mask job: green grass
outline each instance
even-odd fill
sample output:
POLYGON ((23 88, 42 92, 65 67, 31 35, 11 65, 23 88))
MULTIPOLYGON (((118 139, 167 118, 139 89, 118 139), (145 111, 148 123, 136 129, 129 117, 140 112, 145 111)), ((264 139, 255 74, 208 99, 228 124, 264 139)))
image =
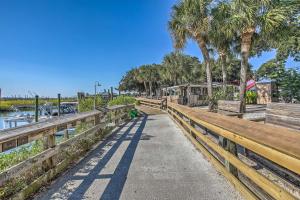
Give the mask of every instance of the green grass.
MULTIPOLYGON (((10 111, 12 106, 27 105, 34 105, 35 103, 35 99, 13 99, 15 100, 8 99, 10 100, 5 99, 5 100, 2 99, 0 103, 0 111, 10 111)), ((54 103, 52 104, 57 105, 58 101, 57 99, 39 99, 39 103, 40 105, 44 104, 48 102, 49 103, 54 103)), ((64 98, 66 99, 61 99, 61 102, 66 101, 76 101, 76 99, 68 98, 64 98)))

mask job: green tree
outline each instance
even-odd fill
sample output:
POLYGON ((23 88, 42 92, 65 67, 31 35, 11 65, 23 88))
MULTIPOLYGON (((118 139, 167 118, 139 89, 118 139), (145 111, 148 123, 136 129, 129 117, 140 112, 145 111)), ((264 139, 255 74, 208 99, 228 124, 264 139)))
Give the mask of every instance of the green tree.
POLYGON ((260 66, 261 67, 257 70, 257 74, 258 78, 268 78, 274 80, 276 80, 277 83, 280 83, 285 74, 285 64, 283 61, 279 61, 275 59, 272 59, 268 61, 260 66))
POLYGON ((280 85, 281 94, 280 94, 285 102, 291 102, 295 99, 298 101, 300 101, 300 73, 299 69, 298 71, 294 69, 288 69, 285 73, 280 85))
POLYGON ((163 78, 165 83, 169 83, 169 85, 175 85, 187 83, 192 83, 199 82, 201 76, 203 77, 201 73, 199 73, 202 68, 202 66, 198 59, 196 57, 192 57, 181 53, 181 52, 176 51, 166 55, 163 59, 162 66, 163 70, 162 71, 162 80, 163 78))
POLYGON ((219 63, 221 66, 222 77, 223 87, 224 92, 226 92, 227 76, 227 68, 226 66, 228 62, 230 52, 230 48, 233 44, 234 40, 234 32, 229 32, 224 26, 225 20, 229 18, 229 15, 230 5, 226 3, 221 2, 216 7, 212 9, 212 16, 211 29, 209 33, 209 37, 212 44, 214 46, 218 53, 219 58, 218 59, 219 63))
MULTIPOLYGON (((210 58, 208 47, 209 43, 208 34, 210 23, 209 24, 210 19, 208 7, 211 1, 209 0, 183 0, 173 6, 172 10, 171 19, 169 22, 169 29, 171 33, 174 43, 175 49, 183 49, 188 39, 192 39, 196 41, 203 55, 204 61, 206 67, 206 71, 208 94, 209 98, 212 98, 212 78, 210 58)), ((209 103, 209 110, 212 110, 212 103, 209 103)))
POLYGON ((241 47, 240 51, 241 57, 240 89, 241 112, 244 112, 245 108, 245 92, 247 77, 248 65, 248 61, 250 54, 251 50, 261 51, 265 48, 270 44, 273 37, 280 33, 281 28, 286 25, 291 17, 295 12, 295 5, 288 3, 292 2, 296 3, 296 1, 287 1, 259 0, 234 0, 230 2, 229 17, 226 24, 224 24, 229 33, 236 31, 240 38, 241 42, 241 47), (265 45, 263 46, 255 41, 255 40, 259 41, 265 45), (253 48, 257 44, 259 48, 253 48))

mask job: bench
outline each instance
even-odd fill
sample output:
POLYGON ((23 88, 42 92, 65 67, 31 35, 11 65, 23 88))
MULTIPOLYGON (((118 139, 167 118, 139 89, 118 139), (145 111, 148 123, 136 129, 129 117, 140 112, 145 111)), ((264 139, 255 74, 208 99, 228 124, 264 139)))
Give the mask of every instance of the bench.
POLYGON ((218 103, 218 113, 223 115, 230 116, 236 116, 240 118, 241 118, 243 114, 241 113, 240 112, 240 101, 231 101, 223 100, 219 100, 218 103))
POLYGON ((298 130, 300 130, 300 104, 280 103, 268 103, 267 105, 266 114, 266 118, 265 123, 273 124, 290 128, 298 130))

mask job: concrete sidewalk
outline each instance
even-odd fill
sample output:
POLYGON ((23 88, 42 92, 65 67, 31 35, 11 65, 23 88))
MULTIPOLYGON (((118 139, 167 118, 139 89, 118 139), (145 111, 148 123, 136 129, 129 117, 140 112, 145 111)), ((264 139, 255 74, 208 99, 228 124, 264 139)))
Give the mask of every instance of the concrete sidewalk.
POLYGON ((242 199, 240 195, 226 179, 216 171, 213 167, 194 147, 185 137, 181 131, 171 119, 165 114, 159 115, 149 115, 129 123, 116 133, 101 144, 77 165, 55 181, 48 189, 37 196, 36 199, 117 199, 203 199, 242 199))

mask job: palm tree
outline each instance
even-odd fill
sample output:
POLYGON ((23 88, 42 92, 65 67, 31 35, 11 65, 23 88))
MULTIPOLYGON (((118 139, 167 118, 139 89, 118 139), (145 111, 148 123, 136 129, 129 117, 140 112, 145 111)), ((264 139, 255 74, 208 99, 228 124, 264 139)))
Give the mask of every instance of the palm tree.
POLYGON ((146 68, 145 66, 141 66, 134 71, 135 75, 136 78, 138 82, 143 84, 144 86, 144 90, 145 88, 146 95, 149 95, 149 91, 147 85, 146 68))
MULTIPOLYGON (((188 39, 192 39, 196 41, 202 53, 204 60, 206 68, 206 73, 208 93, 209 98, 212 98, 212 77, 210 59, 208 48, 209 40, 208 42, 209 21, 208 6, 212 0, 183 0, 173 6, 172 10, 171 19, 169 22, 169 29, 171 33, 174 43, 175 49, 183 49, 188 39)), ((209 110, 212 110, 212 104, 213 103, 209 102, 209 110)))
POLYGON ((255 38, 263 37, 269 40, 275 35, 276 35, 276 31, 280 30, 280 27, 288 22, 290 16, 292 16, 291 12, 293 12, 298 8, 293 8, 296 4, 295 2, 278 0, 279 1, 269 0, 233 0, 230 5, 229 13, 230 17, 226 20, 227 24, 225 24, 226 30, 230 31, 236 31, 240 37, 241 43, 241 48, 240 52, 241 56, 240 87, 241 112, 245 112, 245 93, 247 77, 248 65, 248 61, 251 49, 253 43, 255 38))
POLYGON ((212 44, 216 49, 218 53, 221 66, 222 75, 223 87, 224 92, 226 92, 227 78, 227 74, 226 63, 229 58, 228 54, 230 53, 230 48, 233 44, 234 34, 235 33, 227 31, 224 26, 225 20, 229 18, 229 13, 230 5, 225 3, 219 3, 218 6, 212 9, 212 16, 211 29, 209 33, 210 40, 212 44))

